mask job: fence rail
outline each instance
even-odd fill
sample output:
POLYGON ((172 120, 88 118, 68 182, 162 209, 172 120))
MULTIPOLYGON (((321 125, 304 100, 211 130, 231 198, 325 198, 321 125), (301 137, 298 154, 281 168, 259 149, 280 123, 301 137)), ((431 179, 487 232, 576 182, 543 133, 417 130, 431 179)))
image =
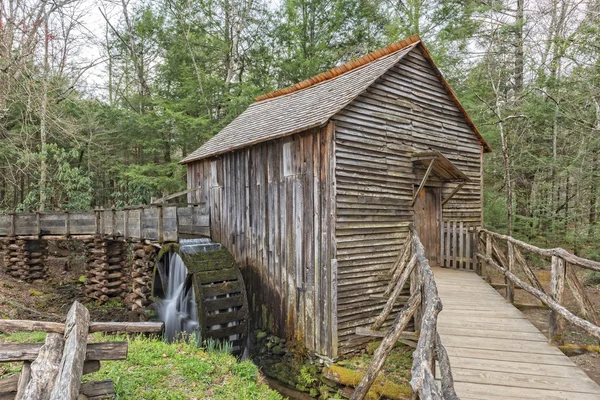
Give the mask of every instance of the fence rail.
POLYGON ((101 209, 90 211, 81 211, 21 213, 0 214, 0 236, 11 237, 40 237, 47 236, 64 237, 88 235, 101 235, 109 237, 139 240, 150 240, 162 242, 177 241, 180 235, 189 235, 210 236, 210 217, 208 208, 204 204, 183 206, 169 205, 156 205, 118 210, 114 209, 107 210, 101 209))
MULTIPOLYGON (((503 235, 483 229, 479 229, 478 234, 479 238, 477 255, 484 265, 501 273, 505 277, 506 297, 509 302, 514 303, 514 297, 515 287, 522 289, 532 295, 550 309, 550 316, 548 337, 551 342, 562 344, 565 320, 579 327, 600 341, 600 320, 577 275, 576 267, 600 272, 600 262, 586 259, 576 256, 561 248, 542 249, 509 236, 503 235), (537 255, 550 258, 551 272, 550 292, 546 291, 524 256, 523 251, 531 252, 537 255), (564 294, 566 285, 570 288, 584 318, 580 318, 564 307, 564 294), (521 271, 530 283, 523 282, 516 274, 521 271), (506 246, 506 253, 501 245, 500 247, 499 242, 506 246)), ((491 281, 488 271, 482 270, 484 277, 491 281)))

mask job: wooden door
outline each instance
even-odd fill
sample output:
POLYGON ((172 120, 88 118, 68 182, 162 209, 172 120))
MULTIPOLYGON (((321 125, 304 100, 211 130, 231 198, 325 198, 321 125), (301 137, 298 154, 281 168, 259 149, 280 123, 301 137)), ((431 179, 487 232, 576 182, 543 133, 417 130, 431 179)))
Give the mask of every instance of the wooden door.
MULTIPOLYGON (((415 227, 419 235, 419 237, 425 249, 425 255, 432 266, 439 266, 440 237, 441 231, 440 227, 441 215, 441 205, 440 188, 430 187, 425 186, 419 193, 414 205, 414 210, 415 214, 414 219, 415 227)), ((419 190, 416 186, 415 190, 419 190)))

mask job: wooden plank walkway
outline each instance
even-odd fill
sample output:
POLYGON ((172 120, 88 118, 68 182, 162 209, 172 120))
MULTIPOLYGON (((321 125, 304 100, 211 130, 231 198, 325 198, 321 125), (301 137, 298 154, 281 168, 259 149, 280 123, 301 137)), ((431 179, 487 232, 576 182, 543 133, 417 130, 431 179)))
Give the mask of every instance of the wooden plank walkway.
POLYGON ((449 356, 457 394, 462 399, 559 399, 600 400, 600 387, 555 346, 549 345, 547 339, 520 311, 510 304, 494 289, 475 273, 451 269, 433 268, 436 282, 443 307, 438 320, 438 331, 449 356))

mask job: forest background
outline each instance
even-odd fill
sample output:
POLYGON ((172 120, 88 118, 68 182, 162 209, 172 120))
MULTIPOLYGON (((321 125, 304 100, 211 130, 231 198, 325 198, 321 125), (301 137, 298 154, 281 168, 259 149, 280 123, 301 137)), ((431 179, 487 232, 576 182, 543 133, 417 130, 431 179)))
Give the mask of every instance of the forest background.
POLYGON ((281 0, 277 2, 266 0, 2 0, 0 4, 0 211, 42 211, 148 204, 151 198, 185 189, 185 168, 177 163, 237 116, 259 95, 294 83, 410 35, 419 34, 458 96, 493 149, 485 158, 485 225, 544 246, 562 245, 584 256, 600 259, 598 215, 600 187, 600 0, 281 0), (90 26, 90 14, 100 17, 90 26))

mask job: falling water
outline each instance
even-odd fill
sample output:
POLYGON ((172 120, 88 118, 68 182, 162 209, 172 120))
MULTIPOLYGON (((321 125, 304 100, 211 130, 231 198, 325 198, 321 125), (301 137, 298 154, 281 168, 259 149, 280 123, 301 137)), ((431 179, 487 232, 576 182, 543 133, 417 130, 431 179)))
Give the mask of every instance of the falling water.
POLYGON ((190 335, 198 331, 199 324, 194 291, 191 284, 186 285, 186 279, 188 272, 184 263, 178 253, 170 253, 168 256, 169 263, 168 272, 168 281, 165 299, 156 305, 159 317, 165 324, 165 338, 170 341, 181 337, 181 333, 185 332, 190 335))

